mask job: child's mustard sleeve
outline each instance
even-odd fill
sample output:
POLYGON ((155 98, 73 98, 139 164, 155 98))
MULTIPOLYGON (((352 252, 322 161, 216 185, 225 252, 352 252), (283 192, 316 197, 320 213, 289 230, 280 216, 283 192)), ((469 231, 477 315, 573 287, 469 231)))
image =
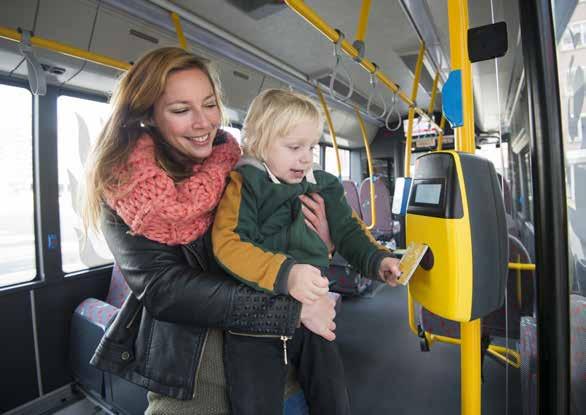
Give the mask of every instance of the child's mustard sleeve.
POLYGON ((230 175, 230 181, 218 206, 212 230, 212 242, 214 256, 221 267, 242 282, 258 290, 287 295, 286 282, 291 267, 295 264, 294 260, 281 253, 271 251, 260 245, 263 239, 257 229, 257 205, 254 190, 244 182, 242 175, 237 171, 232 171, 230 175))

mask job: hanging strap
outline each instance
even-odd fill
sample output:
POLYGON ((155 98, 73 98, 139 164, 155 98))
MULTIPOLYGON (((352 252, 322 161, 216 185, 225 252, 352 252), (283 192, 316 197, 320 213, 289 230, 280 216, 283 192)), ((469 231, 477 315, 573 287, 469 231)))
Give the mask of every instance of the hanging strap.
POLYGON ((20 30, 22 35, 21 41, 19 44, 19 51, 26 61, 27 67, 29 86, 32 94, 42 96, 46 94, 47 87, 46 86, 46 78, 45 73, 40 63, 34 53, 31 42, 31 31, 20 30))

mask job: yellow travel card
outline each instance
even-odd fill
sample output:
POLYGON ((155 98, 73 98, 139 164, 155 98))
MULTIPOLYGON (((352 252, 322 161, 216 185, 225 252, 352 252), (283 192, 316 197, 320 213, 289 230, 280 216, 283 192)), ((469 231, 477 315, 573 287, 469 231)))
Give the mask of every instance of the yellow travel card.
POLYGON ((400 261, 399 266, 402 273, 400 277, 396 280, 403 285, 407 285, 407 284, 417 268, 426 252, 429 246, 421 243, 413 242, 410 243, 400 261))

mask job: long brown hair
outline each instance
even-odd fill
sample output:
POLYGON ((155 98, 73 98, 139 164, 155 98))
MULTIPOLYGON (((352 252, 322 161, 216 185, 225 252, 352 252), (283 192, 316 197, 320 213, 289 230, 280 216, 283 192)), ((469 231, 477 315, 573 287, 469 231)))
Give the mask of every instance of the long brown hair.
POLYGON ((156 128, 150 124, 153 114, 155 102, 163 95, 169 74, 176 71, 196 68, 206 74, 212 86, 223 121, 225 112, 222 105, 219 79, 208 61, 180 48, 174 47, 165 47, 150 51, 140 58, 121 78, 111 101, 112 112, 104 126, 94 146, 86 167, 86 185, 83 203, 83 221, 86 232, 90 228, 97 230, 104 191, 120 185, 121 178, 114 174, 117 168, 126 162, 138 139, 143 133, 148 132, 155 142, 155 153, 158 164, 173 178, 177 180, 187 177, 184 161, 173 152, 156 128))

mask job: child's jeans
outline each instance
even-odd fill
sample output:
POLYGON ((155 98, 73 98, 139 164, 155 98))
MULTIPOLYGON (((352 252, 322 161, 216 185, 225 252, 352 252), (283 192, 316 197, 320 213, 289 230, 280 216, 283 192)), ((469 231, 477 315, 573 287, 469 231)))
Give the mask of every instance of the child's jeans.
MULTIPOLYGON (((241 335, 226 333, 224 358, 229 397, 233 415, 283 415, 283 397, 288 368, 285 363, 285 353, 284 342, 278 337, 264 337, 241 335)), ((343 364, 336 343, 328 341, 303 327, 296 330, 294 337, 286 342, 287 364, 293 365, 297 370, 298 380, 307 399, 311 414, 326 415, 350 415, 349 397, 345 380, 343 364)))

